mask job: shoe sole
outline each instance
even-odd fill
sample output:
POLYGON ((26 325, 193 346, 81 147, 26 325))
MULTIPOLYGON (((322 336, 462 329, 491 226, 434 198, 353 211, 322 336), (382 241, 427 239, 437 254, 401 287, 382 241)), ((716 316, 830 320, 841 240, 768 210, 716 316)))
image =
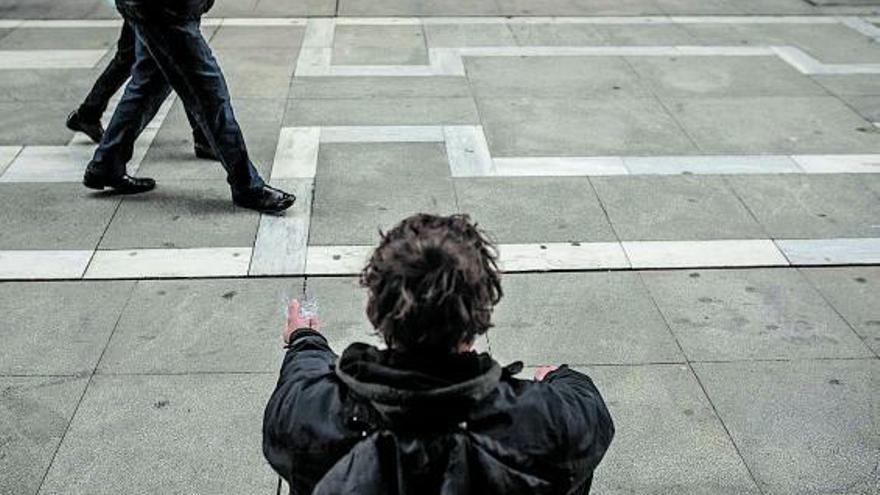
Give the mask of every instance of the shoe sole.
POLYGON ((293 206, 296 202, 296 198, 292 198, 292 199, 283 203, 277 207, 273 208, 259 208, 243 205, 237 202, 232 202, 237 206, 242 208, 249 209, 260 212, 260 213, 275 214, 281 213, 287 210, 293 206))

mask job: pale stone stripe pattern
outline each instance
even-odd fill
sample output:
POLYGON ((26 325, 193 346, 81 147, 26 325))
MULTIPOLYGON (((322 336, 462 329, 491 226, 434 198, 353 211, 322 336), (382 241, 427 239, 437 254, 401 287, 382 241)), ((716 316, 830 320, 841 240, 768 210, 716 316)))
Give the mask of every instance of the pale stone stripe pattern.
POLYGON ((359 273, 363 269, 374 246, 309 246, 307 255, 306 270, 308 275, 351 275, 359 273))
POLYGON ((826 173, 880 173, 880 155, 795 155, 792 158, 804 172, 817 174, 826 173))
POLYGON ((758 155, 752 156, 744 155, 742 156, 692 156, 624 157, 623 160, 627 173, 633 175, 666 175, 689 174, 764 174, 803 173, 797 162, 791 156, 767 155, 758 155))
POLYGON ((95 67, 106 54, 108 50, 0 50, 0 70, 35 69, 90 69, 95 67))
POLYGON ((247 276, 252 253, 252 248, 194 248, 192 249, 153 249, 96 251, 93 258, 86 271, 84 278, 89 279, 188 278, 205 277, 242 277, 247 276))
POLYGON ((78 279, 82 277, 93 255, 93 251, 89 250, 14 250, 10 251, 0 251, 0 280, 42 280, 65 279, 78 279))
MULTIPOLYGON (((825 265, 848 264, 880 264, 880 238, 854 238, 850 239, 811 239, 777 240, 776 243, 784 254, 793 265, 814 265, 818 266, 825 265)), ((880 218, 877 226, 880 229, 880 218)))
POLYGON ((321 127, 290 127, 281 129, 271 175, 271 180, 296 179, 310 179, 315 177, 316 172, 321 131, 321 127))
POLYGON ((443 131, 450 170, 453 177, 480 177, 490 175, 492 168, 492 160, 482 126, 444 126, 443 131))
POLYGON ((361 143, 382 142, 386 143, 401 142, 444 142, 444 129, 439 126, 326 126, 320 128, 320 143, 361 143))
POLYGON ((12 162, 20 153, 23 147, 19 146, 0 146, 0 176, 1 178, 7 168, 12 162))
POLYGON ((293 208, 284 215, 262 215, 256 239, 249 271, 249 275, 255 276, 278 275, 303 275, 306 271, 306 257, 310 226, 312 200, 314 184, 310 179, 279 181, 273 185, 292 192, 298 197, 293 208))
POLYGON ((561 176, 592 176, 625 175, 629 173, 622 157, 512 157, 510 158, 493 158, 493 165, 490 175, 498 177, 561 176))
POLYGON ((713 240, 709 241, 646 241, 624 242, 622 244, 633 269, 711 267, 763 267, 788 266, 789 263, 771 240, 713 240))
POLYGON ((536 244, 503 244, 499 246, 500 264, 502 269, 506 272, 520 272, 599 269, 623 269, 630 268, 630 264, 620 244, 613 242, 597 242, 595 243, 558 243, 536 244))

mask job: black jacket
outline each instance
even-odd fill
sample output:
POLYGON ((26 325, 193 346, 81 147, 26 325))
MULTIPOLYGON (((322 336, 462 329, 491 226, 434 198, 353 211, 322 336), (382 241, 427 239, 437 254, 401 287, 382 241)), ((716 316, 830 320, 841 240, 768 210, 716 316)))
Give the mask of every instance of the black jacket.
POLYGON ((212 8, 215 0, 116 0, 117 9, 125 16, 129 16, 139 19, 150 21, 168 21, 197 20, 212 8))
POLYGON ((410 356, 353 343, 338 360, 323 336, 308 329, 295 332, 285 357, 277 387, 266 408, 263 427, 263 451, 268 462, 291 486, 291 494, 413 494, 587 494, 596 468, 613 438, 614 427, 606 405, 589 377, 564 367, 550 373, 542 383, 512 378, 522 364, 502 368, 487 354, 468 353, 436 358, 410 356))

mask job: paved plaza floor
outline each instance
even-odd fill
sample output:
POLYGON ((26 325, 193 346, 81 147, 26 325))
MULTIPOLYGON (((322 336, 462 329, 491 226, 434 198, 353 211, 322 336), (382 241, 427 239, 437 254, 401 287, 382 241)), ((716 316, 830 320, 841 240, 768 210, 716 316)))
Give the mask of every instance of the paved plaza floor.
POLYGON ((496 328, 477 343, 503 363, 569 364, 590 374, 604 393, 617 423, 618 436, 596 475, 595 494, 880 494, 880 2, 869 0, 221 0, 202 26, 228 78, 235 108, 257 168, 274 184, 296 192, 300 200, 285 216, 264 216, 233 207, 220 166, 194 157, 185 112, 173 95, 139 141, 129 170, 158 180, 155 192, 128 198, 91 193, 78 184, 94 146, 65 129, 64 121, 111 57, 120 23, 104 0, 0 0, 0 494, 274 493, 276 480, 261 454, 262 409, 274 385, 281 358, 282 300, 308 287, 319 298, 326 334, 337 351, 356 340, 376 341, 363 314, 364 296, 356 277, 380 231, 413 212, 470 213, 500 243, 506 296, 495 313, 496 328))

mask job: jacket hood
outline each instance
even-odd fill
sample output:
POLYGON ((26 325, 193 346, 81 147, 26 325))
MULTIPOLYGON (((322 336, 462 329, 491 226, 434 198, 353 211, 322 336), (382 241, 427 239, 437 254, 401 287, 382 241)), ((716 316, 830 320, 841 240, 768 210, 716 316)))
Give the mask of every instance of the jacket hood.
POLYGON ((392 350, 382 350, 366 344, 356 343, 347 348, 337 362, 336 373, 340 380, 348 386, 352 392, 369 401, 383 418, 398 428, 417 427, 421 430, 436 425, 441 430, 465 420, 468 410, 495 390, 502 376, 502 367, 487 354, 467 353, 443 355, 422 355, 402 353, 392 350))

